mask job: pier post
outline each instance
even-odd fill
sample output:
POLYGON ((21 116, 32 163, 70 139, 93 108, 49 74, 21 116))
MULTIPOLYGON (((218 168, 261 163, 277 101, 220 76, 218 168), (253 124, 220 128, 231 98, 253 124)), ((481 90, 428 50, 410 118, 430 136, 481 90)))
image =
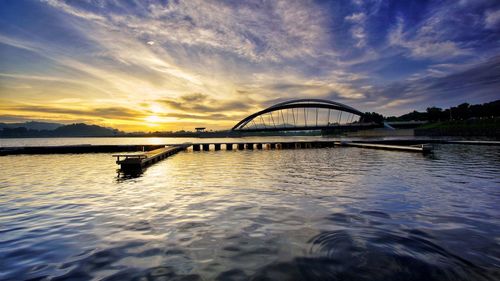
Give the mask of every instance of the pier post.
POLYGON ((205 151, 209 151, 209 144, 202 144, 203 150, 205 151))
POLYGON ((242 143, 238 143, 237 148, 238 146, 238 150, 244 150, 244 144, 242 143))
POLYGON ((194 144, 192 145, 193 147, 193 151, 200 151, 200 144, 194 144))
POLYGON ((221 150, 221 144, 219 143, 215 143, 214 146, 215 151, 221 150))
POLYGON ((263 147, 262 143, 257 143, 256 146, 257 149, 262 149, 263 147))
POLYGON ((295 149, 299 149, 302 148, 301 145, 301 143, 294 143, 295 147, 295 149))
POLYGON ((226 143, 226 150, 232 150, 233 148, 233 144, 231 143, 226 143))

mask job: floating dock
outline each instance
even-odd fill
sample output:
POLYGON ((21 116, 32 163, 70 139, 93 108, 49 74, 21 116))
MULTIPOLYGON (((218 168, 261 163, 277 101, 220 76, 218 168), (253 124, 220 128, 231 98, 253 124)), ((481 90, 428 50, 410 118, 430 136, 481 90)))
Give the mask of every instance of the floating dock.
POLYGON ((123 171, 139 171, 146 167, 166 158, 188 148, 189 144, 180 145, 164 147, 141 153, 115 154, 112 156, 116 158, 116 163, 120 165, 120 169, 123 171))
POLYGON ((398 145, 376 144, 365 143, 345 142, 338 142, 337 145, 344 146, 359 147, 363 148, 378 149, 388 150, 403 151, 411 152, 428 153, 432 151, 432 145, 428 144, 413 145, 407 146, 398 145))

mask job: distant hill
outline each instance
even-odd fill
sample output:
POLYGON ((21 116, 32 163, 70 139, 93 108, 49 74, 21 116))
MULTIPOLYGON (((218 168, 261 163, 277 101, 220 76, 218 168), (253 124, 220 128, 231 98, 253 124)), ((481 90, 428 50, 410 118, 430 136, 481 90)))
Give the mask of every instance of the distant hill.
MULTIPOLYGON (((9 138, 39 137, 104 137, 124 135, 124 133, 116 129, 103 127, 95 125, 90 125, 82 123, 66 125, 53 123, 34 122, 18 123, 20 124, 28 124, 31 128, 28 128, 24 126, 20 127, 16 124, 12 123, 5 126, 0 127, 0 137, 9 138), (43 123, 45 126, 36 127, 34 123, 43 123), (30 129, 32 128, 52 128, 54 129, 30 129)), ((2 125, 6 125, 3 122, 2 125)))
POLYGON ((64 124, 56 123, 42 122, 32 121, 28 121, 30 122, 16 123, 0 123, 0 129, 7 128, 19 128, 23 127, 29 130, 54 130, 62 126, 64 126, 64 124))
POLYGON ((121 133, 116 129, 107 128, 95 125, 89 125, 82 123, 77 123, 79 124, 74 124, 62 126, 54 130, 53 133, 54 136, 62 136, 60 137, 69 136, 73 137, 76 136, 80 137, 93 136, 115 136, 121 133))

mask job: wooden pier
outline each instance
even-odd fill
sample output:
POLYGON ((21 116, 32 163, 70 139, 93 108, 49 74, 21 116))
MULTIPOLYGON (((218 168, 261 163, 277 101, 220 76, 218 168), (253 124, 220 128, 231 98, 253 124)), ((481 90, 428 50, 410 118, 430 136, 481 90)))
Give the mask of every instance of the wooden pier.
POLYGON ((116 158, 116 163, 120 165, 120 171, 139 171, 146 167, 151 165, 170 156, 179 152, 186 149, 191 145, 189 144, 183 144, 181 145, 169 146, 160 148, 145 152, 139 153, 115 154, 112 156, 116 158))
POLYGON ((212 150, 217 151, 225 147, 226 150, 233 150, 233 146, 240 150, 251 150, 274 149, 301 149, 322 148, 326 148, 338 146, 347 146, 374 149, 380 149, 400 151, 413 152, 427 153, 432 151, 432 144, 415 144, 411 143, 403 145, 376 143, 368 143, 361 141, 344 141, 318 140, 312 141, 291 141, 269 142, 244 142, 222 143, 196 143, 192 144, 192 151, 208 151, 212 150))

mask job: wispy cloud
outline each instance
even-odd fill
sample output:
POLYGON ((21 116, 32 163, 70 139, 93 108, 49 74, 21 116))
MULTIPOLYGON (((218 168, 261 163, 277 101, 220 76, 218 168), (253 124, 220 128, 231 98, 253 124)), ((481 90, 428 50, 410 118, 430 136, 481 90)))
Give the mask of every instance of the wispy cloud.
POLYGON ((486 11, 485 16, 484 23, 486 28, 491 29, 499 29, 500 27, 500 9, 496 10, 490 10, 486 11))
POLYGON ((429 22, 420 27, 416 32, 404 32, 404 19, 400 17, 398 20, 397 24, 393 29, 388 38, 390 45, 403 47, 409 52, 409 56, 417 59, 422 58, 427 59, 446 60, 457 56, 470 54, 469 50, 459 47, 458 44, 450 40, 443 39, 438 32, 434 32, 438 27, 434 26, 436 23, 429 22))
POLYGON ((254 108, 254 101, 248 98, 229 101, 225 100, 215 99, 201 93, 193 93, 191 94, 184 95, 174 99, 168 99, 158 100, 158 102, 165 104, 169 108, 177 111, 186 112, 208 113, 219 112, 245 112, 249 109, 254 108))
MULTIPOLYGON (((467 102, 474 100, 479 103, 498 99, 498 94, 497 89, 500 88, 500 57, 495 57, 466 69, 462 68, 459 72, 436 75, 430 75, 416 79, 411 79, 369 89, 367 94, 373 98, 378 99, 379 109, 388 110, 407 105, 413 106, 412 108, 421 110, 434 105, 443 107, 452 104, 467 102)), ((451 65, 444 64, 437 67, 443 69, 451 67, 451 65)), ((403 113, 400 109, 398 112, 403 113)))

